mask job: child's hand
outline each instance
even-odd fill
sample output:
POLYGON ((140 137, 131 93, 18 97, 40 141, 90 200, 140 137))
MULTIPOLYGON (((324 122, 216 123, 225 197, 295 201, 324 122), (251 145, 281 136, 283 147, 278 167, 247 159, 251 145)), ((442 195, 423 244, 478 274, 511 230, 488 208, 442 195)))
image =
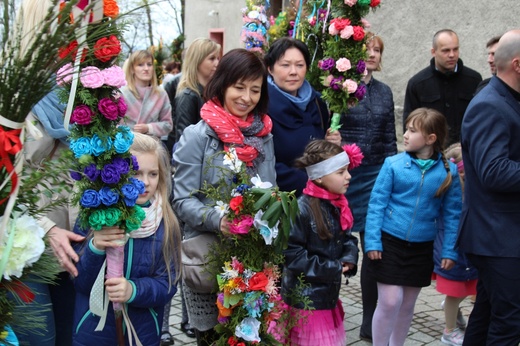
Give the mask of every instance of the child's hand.
POLYGON ((105 281, 106 291, 108 295, 110 301, 117 303, 124 303, 129 300, 133 293, 133 287, 127 279, 123 277, 118 278, 110 278, 105 281))
POLYGON ((93 245, 98 249, 103 251, 107 248, 105 247, 109 247, 118 246, 112 243, 113 242, 121 241, 125 236, 125 231, 116 227, 104 227, 98 231, 93 231, 93 245))
POLYGON ((441 268, 445 270, 449 270, 453 268, 456 262, 450 259, 442 259, 441 264, 441 268))
POLYGON ((380 251, 370 251, 366 253, 370 260, 381 260, 382 258, 382 252, 380 251))
POLYGON ((342 265, 342 273, 345 273, 349 271, 350 270, 354 269, 355 265, 356 264, 343 262, 342 265))

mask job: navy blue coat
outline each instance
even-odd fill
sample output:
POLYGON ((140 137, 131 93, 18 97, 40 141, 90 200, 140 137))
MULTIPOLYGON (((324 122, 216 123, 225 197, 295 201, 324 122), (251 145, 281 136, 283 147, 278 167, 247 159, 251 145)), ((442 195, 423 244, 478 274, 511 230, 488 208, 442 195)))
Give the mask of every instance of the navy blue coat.
POLYGON ((343 141, 347 143, 356 143, 360 148, 364 155, 361 166, 377 165, 381 165, 386 157, 395 155, 397 152, 395 122, 393 95, 391 89, 385 84, 373 78, 367 85, 367 92, 362 100, 354 107, 349 109, 347 113, 343 113, 341 117, 341 125, 340 131, 343 141))
POLYGON ((462 149, 466 183, 464 200, 461 218, 459 242, 461 249, 467 253, 484 256, 520 258, 520 115, 520 102, 513 95, 506 84, 497 77, 493 77, 488 85, 477 94, 469 105, 462 124, 462 149))
MULTIPOLYGON (((164 306, 172 298, 176 291, 176 286, 170 286, 162 253, 162 242, 164 234, 164 226, 162 222, 154 235, 144 238, 129 239, 125 247, 125 256, 124 271, 125 277, 133 284, 135 294, 126 305, 129 317, 143 345, 159 345, 163 315, 164 306)), ((73 345, 77 346, 98 345, 116 345, 115 321, 112 303, 109 304, 106 323, 103 331, 94 331, 99 321, 99 317, 92 314, 89 309, 89 298, 91 290, 106 256, 92 248, 90 240, 84 242, 79 250, 80 260, 77 265, 79 276, 73 280, 76 290, 76 298, 74 316, 73 345)), ((75 233, 86 235, 83 231, 76 228, 75 233)), ((172 281, 176 279, 172 271, 172 281)), ((173 271, 173 262, 169 268, 173 271)))
POLYGON ((273 122, 272 132, 274 143, 276 162, 276 167, 277 184, 282 191, 289 191, 296 190, 298 195, 300 195, 307 182, 308 178, 305 170, 294 167, 294 160, 302 156, 305 147, 311 140, 324 138, 326 131, 330 126, 330 118, 329 111, 317 92, 312 89, 313 95, 305 111, 301 110, 272 85, 268 83, 269 103, 268 114, 271 118, 273 122))

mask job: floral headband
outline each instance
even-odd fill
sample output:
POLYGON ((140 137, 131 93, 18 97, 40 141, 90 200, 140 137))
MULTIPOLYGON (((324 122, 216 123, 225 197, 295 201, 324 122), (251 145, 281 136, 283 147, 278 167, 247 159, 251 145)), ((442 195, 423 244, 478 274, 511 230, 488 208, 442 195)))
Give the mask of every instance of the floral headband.
POLYGON ((332 173, 341 168, 345 166, 350 165, 350 169, 356 168, 360 165, 362 160, 364 156, 359 147, 355 144, 351 144, 342 146, 344 151, 338 154, 327 159, 317 163, 309 166, 305 168, 308 176, 310 180, 314 180, 320 178, 324 176, 332 173))

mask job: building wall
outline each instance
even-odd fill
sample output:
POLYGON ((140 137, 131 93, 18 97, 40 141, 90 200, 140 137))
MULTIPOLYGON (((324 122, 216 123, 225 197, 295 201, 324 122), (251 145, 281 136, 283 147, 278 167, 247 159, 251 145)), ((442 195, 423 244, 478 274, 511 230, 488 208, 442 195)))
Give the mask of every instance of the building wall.
MULTIPOLYGON (((438 29, 449 28, 458 33, 460 41, 460 56, 465 65, 479 71, 485 79, 490 76, 487 60, 485 45, 489 38, 519 26, 520 9, 510 0, 494 0, 490 1, 476 0, 382 0, 380 8, 366 16, 373 26, 369 29, 381 36, 385 44, 383 60, 383 71, 375 73, 375 77, 390 85, 393 91, 396 108, 397 120, 401 120, 406 84, 409 78, 428 65, 431 55, 432 36, 438 29)), ((245 0, 186 0, 186 32, 188 45, 195 37, 208 36, 209 28, 223 28, 225 34, 224 51, 243 46, 240 37, 242 18, 241 8, 245 7, 245 0), (212 9, 219 12, 219 16, 207 16, 212 9)))

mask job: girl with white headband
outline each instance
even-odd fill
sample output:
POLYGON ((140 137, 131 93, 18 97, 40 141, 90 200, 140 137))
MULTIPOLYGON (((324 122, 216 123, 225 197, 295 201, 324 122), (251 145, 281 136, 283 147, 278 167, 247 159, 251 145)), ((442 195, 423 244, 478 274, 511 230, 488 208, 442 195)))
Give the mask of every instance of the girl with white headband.
POLYGON ((302 303, 293 299, 292 291, 298 286, 300 276, 308 286, 302 292, 312 303, 313 310, 299 312, 308 318, 301 319, 298 325, 291 330, 289 344, 294 345, 310 345, 333 346, 346 344, 346 336, 343 324, 344 312, 339 296, 341 284, 341 275, 352 276, 356 274, 358 255, 357 239, 350 233, 354 221, 345 194, 351 178, 348 170, 359 165, 363 155, 356 145, 341 147, 325 140, 317 140, 308 144, 302 157, 296 161, 296 166, 306 169, 309 179, 298 201, 300 212, 291 229, 288 248, 284 253, 286 257, 282 287, 282 297, 294 310, 303 309, 302 303))

